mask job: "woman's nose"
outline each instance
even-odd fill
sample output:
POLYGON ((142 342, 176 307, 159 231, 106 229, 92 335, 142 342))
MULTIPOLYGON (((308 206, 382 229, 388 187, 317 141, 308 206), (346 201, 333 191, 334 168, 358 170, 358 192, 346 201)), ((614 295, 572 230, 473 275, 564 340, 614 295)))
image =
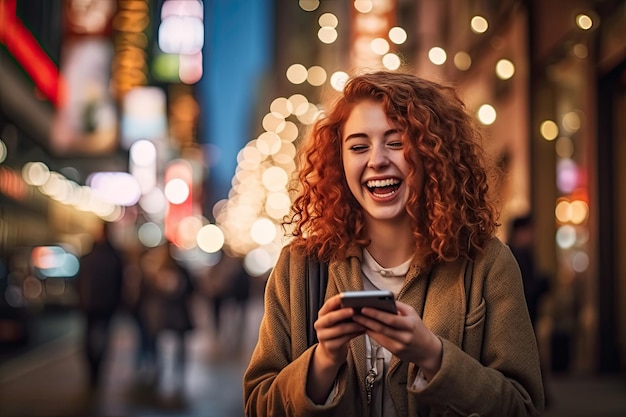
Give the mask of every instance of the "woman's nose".
POLYGON ((386 149, 383 147, 374 146, 372 149, 368 163, 368 167, 373 168, 378 168, 386 166, 389 164, 389 160, 386 149))

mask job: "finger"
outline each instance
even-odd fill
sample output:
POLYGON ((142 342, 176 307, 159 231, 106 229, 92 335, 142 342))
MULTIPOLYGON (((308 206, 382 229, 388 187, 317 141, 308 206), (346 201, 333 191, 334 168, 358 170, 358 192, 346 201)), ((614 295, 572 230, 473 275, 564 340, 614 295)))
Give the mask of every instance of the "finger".
POLYGON ((354 321, 360 324, 366 329, 366 333, 371 336, 373 334, 381 335, 385 335, 393 339, 397 338, 399 333, 403 332, 403 330, 386 324, 374 319, 368 318, 364 316, 355 316, 354 321))
POLYGON ((404 316, 413 314, 417 314, 417 313, 413 307, 409 305, 399 301, 396 301, 396 306, 399 314, 404 316))
POLYGON ((368 307, 361 308, 359 315, 369 318, 389 326, 397 327, 399 323, 398 319, 400 315, 391 313, 377 309, 368 307))
POLYGON ((353 321, 349 321, 335 326, 334 327, 322 328, 317 332, 318 338, 321 342, 333 342, 333 345, 339 345, 347 342, 351 339, 364 333, 366 330, 363 326, 353 321))
POLYGON ((319 311, 319 315, 324 314, 334 310, 340 309, 341 307, 341 302, 340 295, 338 294, 334 296, 333 296, 327 300, 325 302, 319 311))
POLYGON ((318 318, 315 323, 315 328, 322 327, 320 328, 331 327, 341 323, 350 321, 354 315, 354 311, 350 308, 341 308, 337 310, 331 310, 330 312, 324 313, 320 312, 318 318))

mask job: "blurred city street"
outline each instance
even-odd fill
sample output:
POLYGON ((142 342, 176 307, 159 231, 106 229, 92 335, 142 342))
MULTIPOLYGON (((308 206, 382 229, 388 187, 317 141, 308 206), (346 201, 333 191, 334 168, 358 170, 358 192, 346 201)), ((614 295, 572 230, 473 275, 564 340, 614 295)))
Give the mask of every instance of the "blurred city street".
MULTIPOLYGON (((238 320, 234 306, 225 306, 223 331, 218 339, 207 323, 202 323, 187 337, 187 357, 183 390, 178 393, 175 389, 175 380, 171 368, 171 352, 174 347, 167 334, 159 340, 164 353, 162 383, 154 387, 138 384, 140 372, 136 371, 134 365, 136 330, 130 317, 121 314, 115 321, 111 350, 105 363, 103 382, 90 394, 84 363, 81 353, 81 318, 78 312, 65 312, 45 315, 37 325, 41 330, 40 336, 49 339, 21 354, 0 356, 0 417, 40 417, 119 416, 148 417, 158 416, 237 417, 243 416, 243 409, 241 379, 254 345, 262 309, 260 296, 250 300, 243 331, 239 333, 238 326, 228 326, 238 320)), ((197 317, 206 313, 201 307, 195 310, 197 317)))
MULTIPOLYGON (((234 324, 238 319, 234 306, 225 306, 223 333, 217 338, 208 323, 200 323, 187 340, 187 358, 184 388, 178 396, 174 389, 174 378, 167 364, 172 348, 172 341, 165 337, 160 341, 165 353, 163 383, 151 389, 138 384, 138 374, 133 365, 136 341, 134 325, 130 317, 122 315, 115 321, 112 349, 108 357, 103 384, 90 396, 80 349, 81 319, 78 313, 66 312, 48 315, 39 323, 41 336, 50 339, 19 355, 3 356, 0 365, 0 417, 156 417, 161 416, 244 417, 241 378, 257 337, 257 331, 263 308, 260 294, 256 294, 249 302, 242 333, 234 324)), ((548 377, 550 405, 544 417, 618 417, 626 415, 626 378, 615 375, 593 375, 582 376, 563 375, 548 377)), ((195 312, 197 317, 207 316, 201 305, 195 312)))

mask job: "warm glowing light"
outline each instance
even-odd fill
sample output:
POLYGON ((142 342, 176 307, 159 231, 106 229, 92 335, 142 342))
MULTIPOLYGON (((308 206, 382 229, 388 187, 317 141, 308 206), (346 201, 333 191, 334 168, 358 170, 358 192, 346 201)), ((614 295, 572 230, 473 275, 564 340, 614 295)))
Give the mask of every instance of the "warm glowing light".
POLYGON ((131 144, 130 152, 130 156, 132 163, 141 166, 148 166, 154 164, 156 160, 156 148, 154 144, 150 141, 146 140, 140 140, 131 144))
POLYGON ((251 251, 245 255, 244 262, 244 266, 247 272, 252 276, 260 276, 268 272, 273 266, 273 261, 271 255, 265 250, 261 248, 258 248, 251 251))
POLYGON ((283 216, 287 215, 289 213, 291 202, 289 197, 286 193, 282 192, 271 192, 267 197, 265 205, 265 209, 268 215, 274 219, 281 220, 283 216))
POLYGON ((176 237, 176 242, 177 246, 187 250, 191 250, 197 246, 197 235, 202 226, 202 221, 199 217, 195 216, 188 216, 181 220, 178 226, 176 237))
POLYGON ((382 62, 385 67, 386 68, 390 70, 394 70, 398 69, 401 65, 401 60, 399 56, 397 54, 393 53, 388 53, 383 57, 382 62))
POLYGON ((544 120, 540 125, 540 133, 542 137, 546 140, 551 141, 557 138, 559 134, 559 130, 558 126, 554 121, 550 120, 544 120))
POLYGON ((327 27, 336 28, 338 24, 338 20, 336 16, 334 14, 330 13, 324 13, 319 17, 318 22, 321 28, 322 27, 327 27))
POLYGON ((286 97, 279 97, 274 99, 270 105, 270 111, 279 114, 284 118, 285 118, 292 114, 293 110, 293 106, 286 97))
POLYGON ((286 120, 284 129, 278 133, 281 138, 282 139, 287 141, 292 142, 298 138, 299 132, 297 125, 293 122, 291 121, 287 121, 286 120))
POLYGON ((250 235, 253 241, 259 245, 263 245, 268 244, 273 241, 277 233, 275 224, 270 220, 266 218, 258 218, 252 225, 250 231, 250 235))
POLYGON ((165 185, 164 192, 166 199, 173 204, 180 204, 186 201, 189 196, 190 192, 189 185, 182 179, 178 178, 174 178, 165 185))
POLYGON ((316 10, 319 6, 321 1, 317 0, 299 0, 299 6, 300 6, 302 10, 309 12, 316 10))
POLYGON ((337 71, 331 75, 330 83, 333 88, 337 91, 342 91, 349 77, 348 74, 342 71, 337 71))
POLYGON ((0 140, 0 163, 4 162, 5 161, 8 154, 6 144, 5 145, 4 141, 0 140))
POLYGON ((139 201, 139 206, 147 213, 152 215, 160 213, 164 213, 166 206, 166 200, 162 190, 155 187, 145 194, 142 197, 139 201))
POLYGON ((432 63, 436 65, 442 65, 446 62, 447 58, 447 55, 444 49, 440 47, 434 47, 429 50, 428 55, 429 58, 432 63))
POLYGON ((482 124, 486 125, 490 125, 494 123, 497 117, 496 111, 494 107, 488 104, 484 104, 479 107, 477 114, 478 119, 482 124))
POLYGON ((388 41, 382 38, 376 38, 371 41, 370 46, 371 50, 376 54, 381 56, 389 52, 390 47, 388 41))
POLYGON ((262 125, 265 130, 271 132, 279 132, 283 129, 285 124, 285 120, 283 116, 279 113, 272 112, 265 115, 262 121, 262 125))
POLYGON ((584 14, 580 14, 576 16, 576 23, 579 28, 583 30, 587 30, 591 29, 593 25, 593 21, 591 17, 588 15, 584 14))
POLYGON ((305 113, 308 109, 309 102, 307 98, 301 94, 295 94, 291 96, 290 95, 289 100, 292 104, 293 109, 293 114, 297 116, 305 113))
POLYGON ((478 34, 481 34, 487 31, 489 25, 487 20, 484 17, 480 16, 474 16, 471 20, 470 26, 472 31, 478 34))
POLYGON ((311 124, 315 122, 321 113, 317 106, 312 103, 308 103, 303 109, 304 111, 297 113, 297 117, 300 122, 304 124, 311 124))
POLYGON ((320 86, 326 82, 327 76, 326 71, 320 66, 313 66, 308 69, 307 74, 307 80, 311 85, 316 86, 320 86))
POLYGON ((289 81, 294 84, 302 84, 307 78, 308 73, 306 67, 301 64, 293 64, 287 69, 286 76, 289 81))
POLYGON ((557 220, 561 223, 567 223, 571 221, 572 215, 572 208, 570 202, 565 200, 560 200, 557 204, 555 208, 555 216, 557 220))
POLYGON ((224 234, 221 229, 217 226, 213 224, 207 224, 201 228, 198 232, 197 237, 197 244, 199 248, 205 252, 210 253, 215 253, 222 249, 225 241, 224 234))
POLYGON ((575 133, 580 129, 581 125, 581 121, 580 117, 578 113, 574 111, 570 111, 563 116, 562 122, 564 130, 570 133, 575 133))
POLYGON ((586 202, 580 200, 576 200, 571 203, 572 214, 571 217, 571 222, 575 224, 581 224, 588 218, 588 214, 589 208, 586 202))
POLYGON ((373 4, 372 0, 355 0, 354 2, 354 6, 357 11, 361 13, 369 13, 373 8, 373 4))
POLYGON ((588 269, 589 265, 589 257, 587 253, 581 251, 577 251, 571 259, 571 264, 572 268, 575 272, 582 273, 588 269))
POLYGON ((562 158, 571 158, 574 152, 574 145, 572 141, 569 137, 564 136, 557 139, 555 145, 555 150, 557 155, 562 158))
POLYGON ((587 58, 588 54, 588 48, 583 44, 579 43, 575 45, 574 44, 573 51, 574 55, 577 57, 581 59, 587 58))
POLYGON ((515 71, 515 66, 510 60, 506 59, 500 59, 496 65, 496 73, 497 77, 503 80, 508 80, 514 75, 515 71))
POLYGON ((389 30, 389 34, 388 34, 390 41, 394 43, 395 44, 403 44, 407 39, 407 34, 405 30, 403 28, 399 27, 394 27, 389 30))
POLYGON ((460 70, 461 71, 466 71, 470 68, 472 63, 471 56, 467 53, 463 51, 462 51, 455 53, 453 61, 456 68, 460 70))
POLYGON ((282 141, 280 137, 276 133, 270 132, 263 132, 258 138, 256 142, 256 148, 260 154, 265 155, 273 155, 280 151, 282 141))
POLYGON ((279 152, 272 156, 274 161, 278 164, 282 165, 287 171, 287 166, 293 164, 296 152, 295 145, 291 141, 281 140, 281 146, 279 152))
POLYGON ((332 27, 323 27, 318 30, 318 39, 322 42, 326 44, 330 44, 336 41, 338 37, 338 34, 336 29, 332 27))
POLYGON ((289 179, 287 173, 280 167, 274 166, 269 168, 264 172, 262 176, 262 180, 264 187, 268 190, 276 192, 285 190, 289 179))
POLYGON ((22 171, 22 177, 24 181, 28 184, 35 186, 42 186, 47 183, 49 179, 51 174, 49 168, 42 162, 28 162, 23 166, 22 171))

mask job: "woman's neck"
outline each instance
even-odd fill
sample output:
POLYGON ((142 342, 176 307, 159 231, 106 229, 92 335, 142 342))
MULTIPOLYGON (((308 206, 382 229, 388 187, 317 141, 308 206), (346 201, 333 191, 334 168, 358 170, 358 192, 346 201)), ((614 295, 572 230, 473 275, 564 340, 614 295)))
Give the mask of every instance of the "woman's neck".
POLYGON ((399 225, 387 223, 383 224, 377 222, 376 227, 368 227, 368 232, 371 242, 367 247, 368 252, 382 267, 387 268, 398 266, 412 257, 415 252, 415 240, 408 225, 399 225))

